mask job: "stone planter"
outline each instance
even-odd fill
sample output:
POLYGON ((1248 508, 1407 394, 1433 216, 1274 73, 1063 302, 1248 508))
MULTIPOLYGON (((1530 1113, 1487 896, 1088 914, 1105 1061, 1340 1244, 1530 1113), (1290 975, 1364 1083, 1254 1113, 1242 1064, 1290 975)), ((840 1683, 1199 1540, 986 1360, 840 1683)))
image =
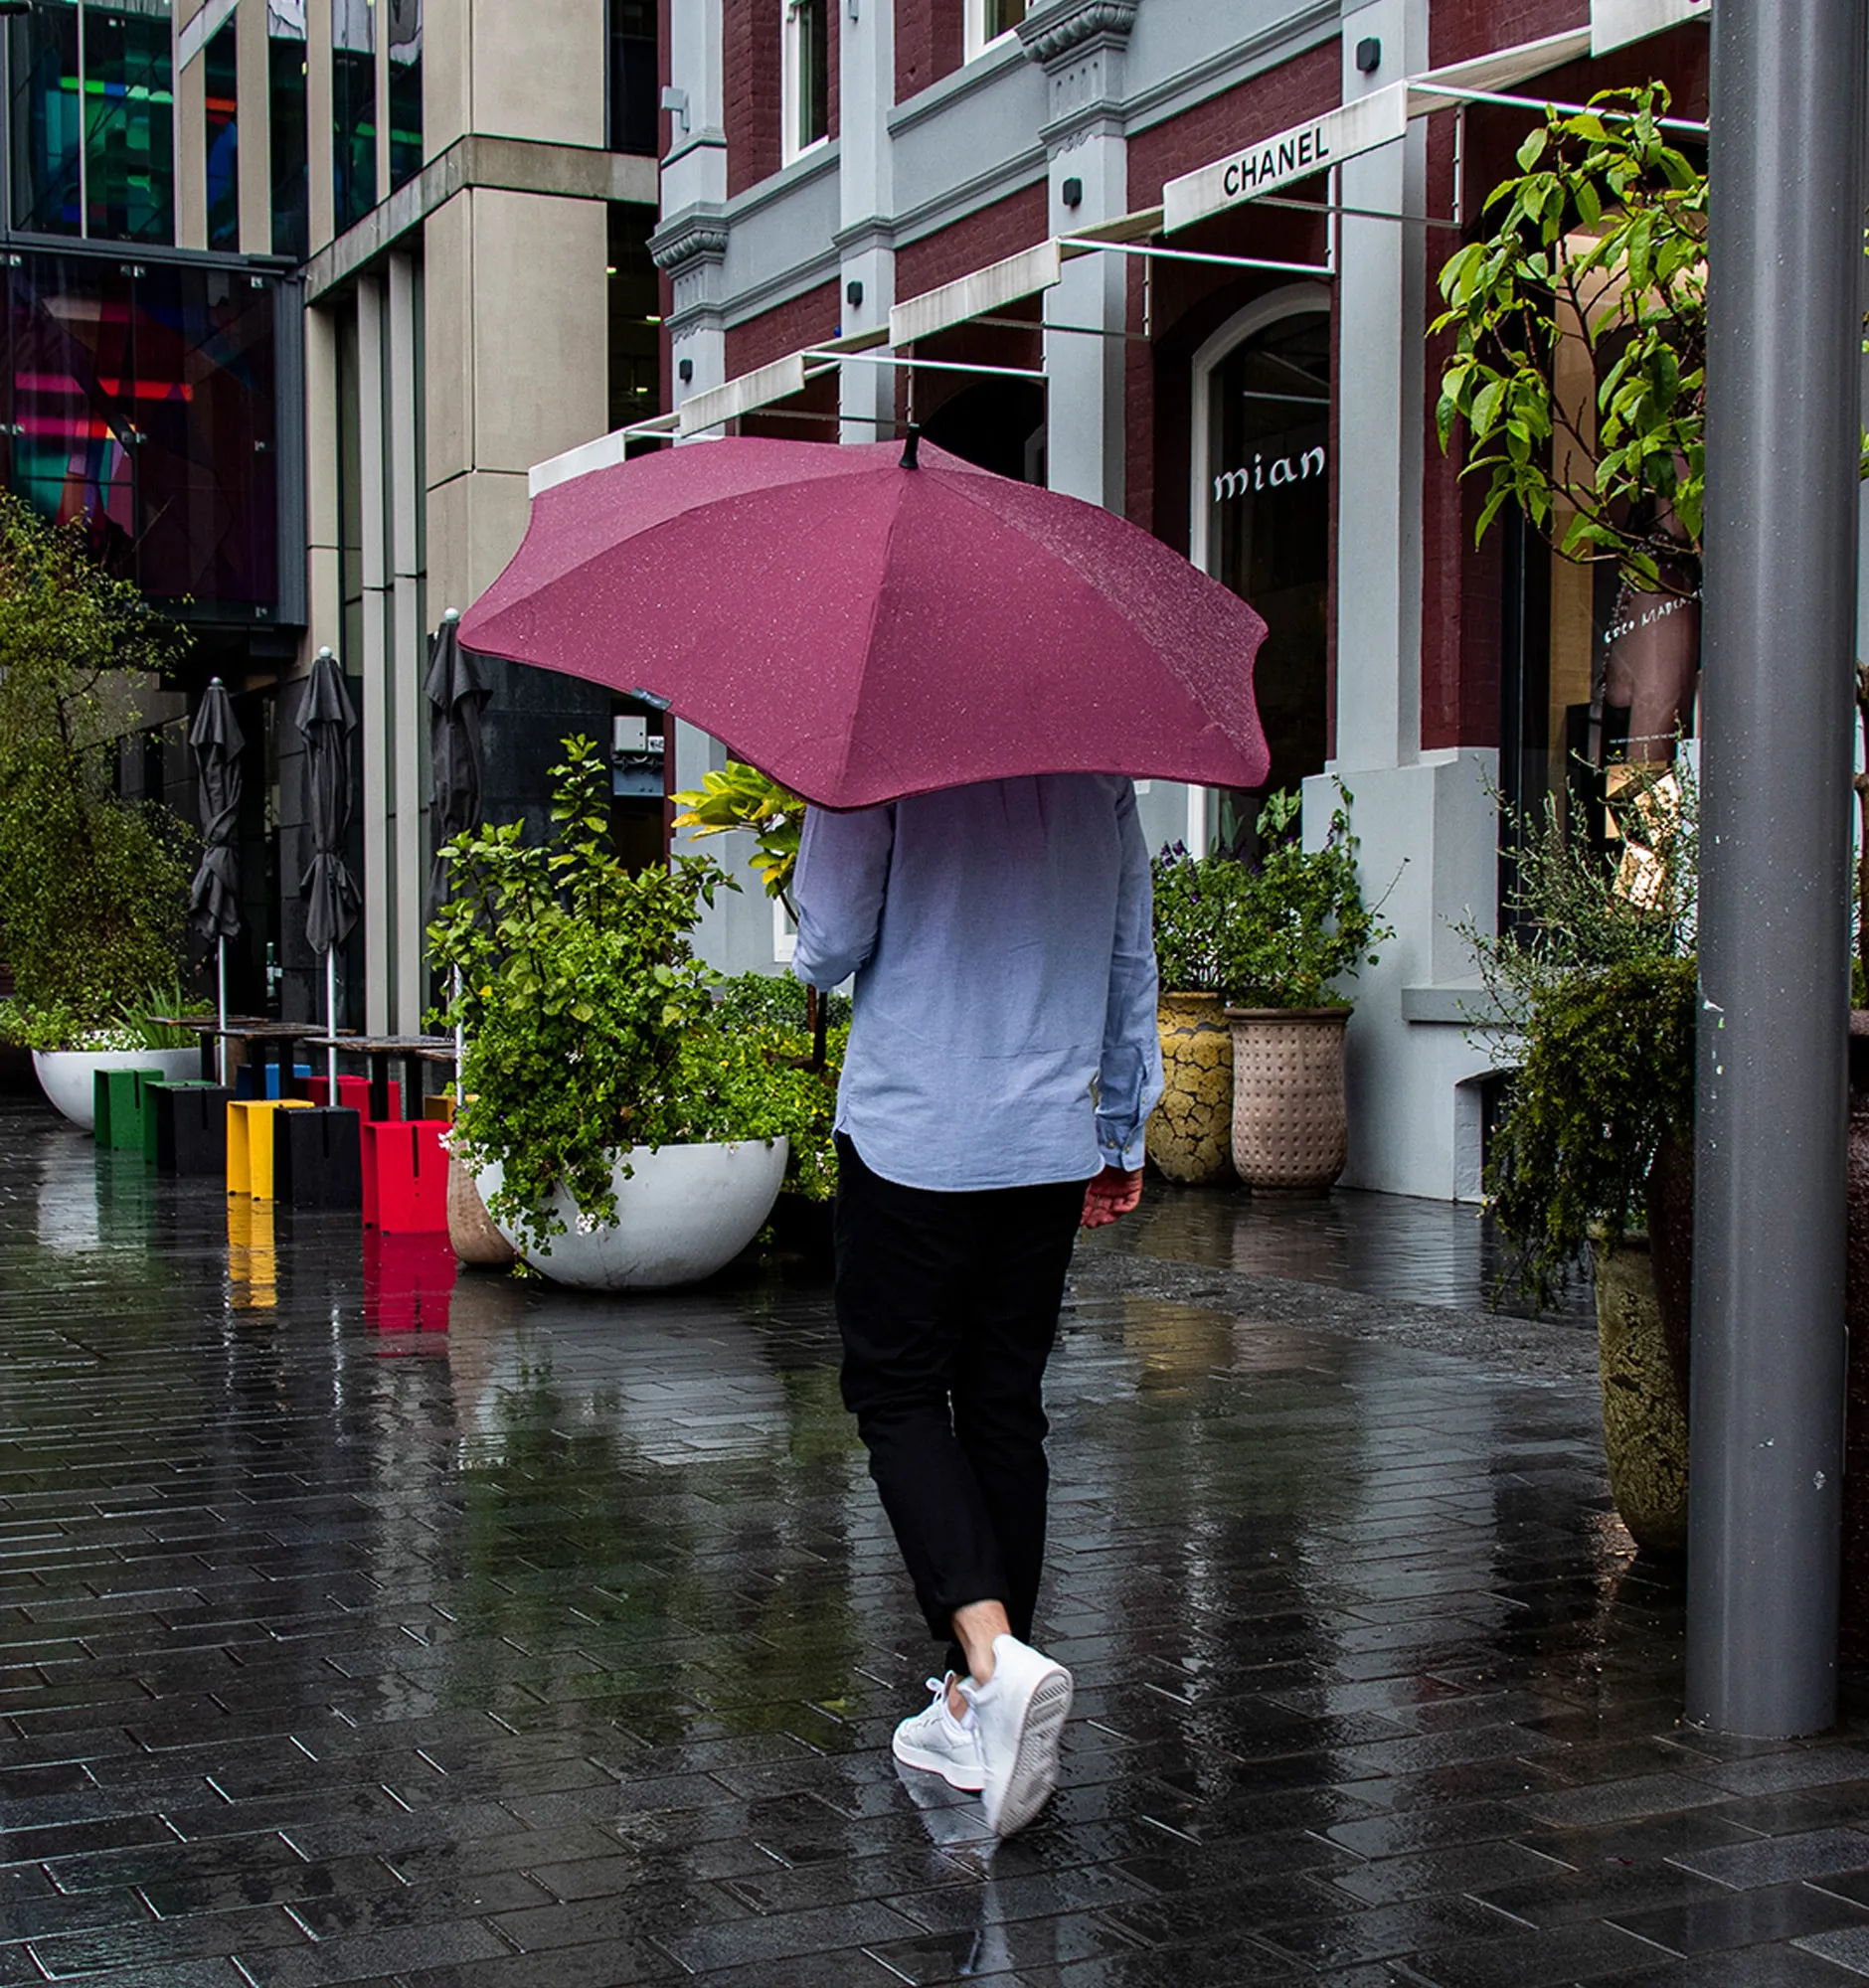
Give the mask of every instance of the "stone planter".
POLYGON ((165 1080, 184 1081, 199 1075, 201 1051, 193 1046, 179 1049, 159 1050, 34 1052, 33 1066, 45 1095, 66 1118, 89 1134, 95 1130, 93 1078, 98 1070, 159 1070, 165 1080))
POLYGON ((1669 1351, 1648 1238, 1629 1234, 1613 1249, 1593 1239, 1605 1446, 1612 1491, 1619 1517, 1639 1548, 1676 1554, 1686 1548, 1687 1530, 1688 1434, 1686 1400, 1669 1351))
POLYGON ((1158 1018, 1165 1085, 1163 1097, 1148 1122, 1145 1139, 1147 1158, 1167 1179, 1191 1186, 1225 1180, 1231 1169, 1230 1147, 1233 1106, 1233 1039, 1218 994, 1166 993, 1160 997, 1158 1018))
MULTIPOLYGON (((668 1145, 655 1150, 636 1148, 612 1156, 617 1222, 582 1233, 576 1207, 561 1191, 554 1211, 567 1225, 567 1234, 551 1237, 549 1251, 518 1249, 530 1267, 555 1282, 582 1289, 659 1288, 699 1281, 719 1270, 753 1240, 769 1215, 784 1175, 789 1142, 781 1138, 768 1143, 754 1141, 668 1145)), ((489 1209, 504 1176, 498 1163, 477 1171, 475 1185, 489 1209)), ((517 1249, 518 1237, 496 1222, 500 1235, 517 1249)))
POLYGON ((1232 1159, 1243 1184, 1254 1191, 1322 1192, 1337 1180, 1347 1160, 1347 1112, 1344 1078, 1344 1035, 1349 1009, 1229 1009, 1225 1011, 1232 1028, 1234 1077, 1232 1159))
POLYGON ((474 1178, 457 1157, 449 1153, 446 1210, 449 1241, 458 1261, 465 1265, 498 1268, 510 1267, 517 1257, 512 1244, 493 1223, 482 1200, 474 1178))

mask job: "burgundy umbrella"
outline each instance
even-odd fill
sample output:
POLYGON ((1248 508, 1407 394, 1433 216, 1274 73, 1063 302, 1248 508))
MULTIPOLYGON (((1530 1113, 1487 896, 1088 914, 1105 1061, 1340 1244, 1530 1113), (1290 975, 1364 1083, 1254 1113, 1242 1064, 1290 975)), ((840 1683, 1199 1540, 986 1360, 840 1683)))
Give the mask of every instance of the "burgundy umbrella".
POLYGON ((676 448, 591 473, 539 494, 520 553, 460 625, 463 646, 656 697, 781 782, 821 805, 851 808, 956 784, 1041 772, 1102 771, 1248 787, 1263 783, 1270 761, 1252 691, 1252 665, 1266 626, 1249 605, 1151 536, 1099 507, 985 472, 930 446, 847 445, 738 438, 676 448))

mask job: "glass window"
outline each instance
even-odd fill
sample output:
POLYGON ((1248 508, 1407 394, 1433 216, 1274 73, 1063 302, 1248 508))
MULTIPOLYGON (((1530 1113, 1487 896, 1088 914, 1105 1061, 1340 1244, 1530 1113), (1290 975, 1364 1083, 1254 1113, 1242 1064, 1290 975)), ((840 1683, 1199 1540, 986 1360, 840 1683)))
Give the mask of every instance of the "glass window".
POLYGON ((829 83, 828 0, 785 0, 784 116, 784 156, 789 161, 828 136, 829 83))
POLYGON ((981 53, 986 46, 1013 31, 1027 15, 1027 0, 968 0, 967 15, 966 56, 969 60, 981 53))
MULTIPOLYGON (((1254 671, 1258 704, 1271 751, 1270 790, 1285 788, 1323 769, 1327 737, 1327 599, 1331 526, 1328 450, 1331 386, 1328 312, 1307 310, 1278 319, 1243 342, 1217 364, 1208 381, 1208 569, 1258 608, 1269 628, 1254 671)), ((1258 805, 1240 796, 1223 796, 1219 840, 1235 851, 1248 847, 1258 805)))
POLYGON ((204 53, 206 112, 205 124, 208 245, 213 249, 239 250, 238 87, 238 55, 236 23, 232 17, 209 41, 204 53))
POLYGON ((657 151, 658 62, 655 0, 607 0, 608 66, 606 83, 606 141, 608 149, 652 157, 657 151))
POLYGON ((423 0, 389 0, 390 133, 391 191, 397 189, 421 172, 424 162, 423 86, 423 0))
POLYGON ((243 269, 123 261, 118 254, 25 254, 8 273, 6 332, 14 426, 9 481, 44 516, 81 526, 93 553, 151 596, 196 621, 223 619, 249 626, 275 611, 278 595, 277 501, 274 446, 276 342, 281 323, 296 323, 294 305, 281 310, 279 285, 243 269))
POLYGON ((608 206, 608 426, 613 430, 661 411, 660 386, 661 325, 658 276, 646 244, 656 219, 651 209, 614 202, 608 206))
POLYGON ((173 100, 172 42, 169 0, 118 0, 110 7, 83 6, 85 118, 85 233, 92 237, 131 242, 173 242, 173 100))
POLYGON ((303 261, 309 253, 309 198, 306 24, 304 0, 267 0, 268 78, 272 253, 303 261))
POLYGON ((368 0, 333 0, 333 76, 335 208, 337 229, 340 234, 360 222, 377 204, 375 13, 368 0))
POLYGON ((79 12, 74 0, 47 0, 24 16, 6 22, 11 94, 8 116, 13 192, 13 225, 28 231, 77 235, 82 232, 80 182, 81 100, 79 78, 79 12))

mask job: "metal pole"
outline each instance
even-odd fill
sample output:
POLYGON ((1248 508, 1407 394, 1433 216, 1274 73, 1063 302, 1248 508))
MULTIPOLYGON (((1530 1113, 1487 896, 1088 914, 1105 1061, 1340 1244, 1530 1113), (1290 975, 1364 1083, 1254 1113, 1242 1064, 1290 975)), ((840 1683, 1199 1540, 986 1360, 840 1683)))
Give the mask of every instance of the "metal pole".
MULTIPOLYGON (((217 942, 219 1027, 224 1033, 228 1023, 227 1001, 226 936, 219 936, 217 942)), ((223 1032, 218 1039, 218 1081, 225 1087, 228 1081, 228 1065, 229 1043, 223 1032)))
MULTIPOLYGON (((336 969, 335 942, 326 951, 327 1037, 334 1039, 337 1033, 336 1018, 336 969)), ((333 1040, 327 1050, 327 1103, 334 1105, 338 1102, 337 1069, 337 1049, 333 1040)))
POLYGON ((1845 1369, 1844 1288, 1848 927, 1863 202, 1865 0, 1782 0, 1775 7, 1729 4, 1714 10, 1700 985, 1686 1717, 1693 1723, 1748 1736, 1787 1738, 1834 1722, 1845 1369))

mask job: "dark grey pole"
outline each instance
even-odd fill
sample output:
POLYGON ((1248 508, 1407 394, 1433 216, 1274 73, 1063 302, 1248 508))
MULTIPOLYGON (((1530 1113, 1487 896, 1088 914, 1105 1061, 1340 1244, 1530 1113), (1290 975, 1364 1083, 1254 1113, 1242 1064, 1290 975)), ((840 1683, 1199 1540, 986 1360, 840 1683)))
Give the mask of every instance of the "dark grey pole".
POLYGON ((1697 1166, 1686 1714, 1691 1722, 1734 1734, 1781 1737, 1819 1731, 1834 1722, 1845 1366, 1844 1283, 1849 863, 1856 595, 1866 0, 1726 0, 1714 9, 1697 1166))

